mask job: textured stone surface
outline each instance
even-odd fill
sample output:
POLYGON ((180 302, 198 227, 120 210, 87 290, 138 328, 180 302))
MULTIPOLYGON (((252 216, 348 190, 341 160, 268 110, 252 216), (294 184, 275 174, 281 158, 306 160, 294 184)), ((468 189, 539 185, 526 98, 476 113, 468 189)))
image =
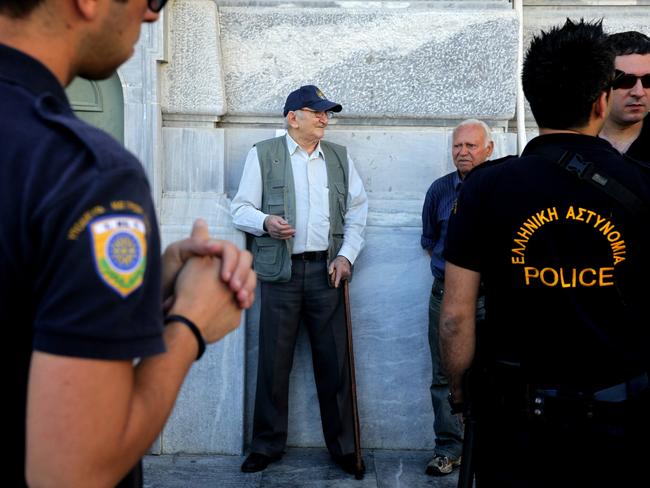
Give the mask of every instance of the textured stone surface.
POLYGON ((245 474, 240 472, 239 467, 244 458, 236 456, 147 456, 144 462, 144 488, 256 488, 260 486, 262 473, 245 474))
POLYGON ((367 470, 363 480, 357 480, 334 465, 325 449, 289 449, 281 461, 272 464, 262 472, 248 474, 240 473, 239 468, 245 457, 213 456, 147 456, 144 460, 144 487, 149 488, 206 488, 210 487, 243 488, 338 488, 342 487, 359 488, 453 488, 457 486, 458 471, 443 477, 434 477, 424 474, 424 468, 433 453, 428 451, 364 450, 363 455, 367 470))
MULTIPOLYGON (((184 384, 171 416, 163 431, 161 442, 162 453, 212 453, 241 454, 243 446, 244 420, 244 378, 245 332, 243 325, 219 342, 208 347, 202 360, 194 364, 184 384)), ((194 218, 202 217, 208 222, 211 235, 230 240, 243 248, 244 242, 241 233, 234 231, 227 201, 223 194, 206 192, 197 193, 179 192, 168 192, 163 196, 160 215, 163 245, 188 236, 194 218)))
POLYGON ((162 439, 163 452, 168 453, 184 452, 189 453, 214 453, 239 454, 242 448, 243 428, 243 370, 241 366, 244 344, 244 330, 240 327, 218 343, 208 347, 203 358, 194 365, 182 388, 171 417, 163 432, 162 439))
POLYGON ((458 483, 458 469, 448 476, 436 477, 426 475, 425 466, 432 457, 432 453, 425 451, 396 451, 376 450, 374 454, 375 470, 379 488, 409 488, 424 487, 447 488, 456 488, 458 483))
POLYGON ((275 130, 271 128, 265 128, 261 129, 225 129, 226 134, 225 157, 225 191, 231 199, 236 193, 240 182, 245 160, 248 153, 251 148, 255 143, 271 138, 275 136, 275 130))
POLYGON ((163 131, 164 176, 163 191, 213 192, 222 193, 224 188, 224 134, 223 129, 187 128, 177 128, 165 127, 163 131))
POLYGON ((310 83, 319 85, 329 97, 342 103, 348 115, 424 118, 433 117, 458 118, 468 114, 495 119, 510 119, 514 113, 517 20, 512 10, 451 11, 445 10, 321 8, 317 9, 298 9, 221 7, 220 12, 221 39, 229 114, 274 114, 280 112, 287 94, 300 85, 310 83))
POLYGON ((168 33, 169 63, 163 71, 163 86, 162 107, 163 113, 180 114, 195 114, 210 115, 216 118, 226 112, 224 87, 223 83, 216 4, 211 0, 176 0, 168 4, 167 11, 169 26, 168 33))
POLYGON ((306 487, 317 488, 375 488, 377 484, 374 474, 374 468, 371 454, 365 456, 367 472, 363 480, 357 480, 352 476, 342 471, 337 465, 333 463, 325 449, 290 449, 280 462, 272 464, 264 472, 260 486, 266 488, 306 487))
POLYGON ((159 95, 157 80, 157 61, 163 58, 162 40, 163 36, 163 23, 144 24, 132 58, 117 70, 118 75, 122 84, 124 101, 124 143, 127 149, 134 153, 142 163, 147 174, 155 203, 159 206, 162 187, 161 174, 162 165, 161 158, 161 116, 158 101, 159 95))

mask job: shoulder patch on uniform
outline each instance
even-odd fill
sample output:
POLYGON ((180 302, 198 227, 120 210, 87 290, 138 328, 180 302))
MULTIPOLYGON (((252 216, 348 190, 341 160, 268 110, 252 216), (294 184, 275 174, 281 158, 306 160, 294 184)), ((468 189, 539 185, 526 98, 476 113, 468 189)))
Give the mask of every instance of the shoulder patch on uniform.
POLYGON ((146 229, 143 217, 135 215, 110 215, 93 220, 90 225, 91 244, 97 271, 101 279, 111 288, 123 297, 126 297, 138 288, 142 283, 147 261, 146 229))

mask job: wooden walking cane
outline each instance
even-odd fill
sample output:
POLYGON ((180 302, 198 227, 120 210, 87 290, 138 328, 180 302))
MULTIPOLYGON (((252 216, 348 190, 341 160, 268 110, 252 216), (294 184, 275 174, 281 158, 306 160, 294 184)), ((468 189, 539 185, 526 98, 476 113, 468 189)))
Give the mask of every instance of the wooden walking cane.
POLYGON ((353 347, 351 317, 349 295, 349 285, 347 279, 343 281, 344 294, 345 316, 347 335, 347 343, 348 361, 351 391, 352 407, 354 430, 355 470, 355 478, 360 481, 364 476, 364 471, 362 463, 360 440, 360 423, 357 403, 356 382, 353 347))

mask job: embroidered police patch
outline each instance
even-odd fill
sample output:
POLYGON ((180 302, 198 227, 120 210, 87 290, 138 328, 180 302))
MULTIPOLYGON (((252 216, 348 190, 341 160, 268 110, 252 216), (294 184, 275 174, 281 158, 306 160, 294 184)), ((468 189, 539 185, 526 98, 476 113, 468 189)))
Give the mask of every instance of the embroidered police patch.
POLYGON ((142 283, 146 265, 147 249, 145 235, 145 225, 142 216, 125 215, 101 217, 93 221, 90 226, 92 239, 92 247, 97 271, 102 280, 123 297, 126 297, 138 288, 142 283))

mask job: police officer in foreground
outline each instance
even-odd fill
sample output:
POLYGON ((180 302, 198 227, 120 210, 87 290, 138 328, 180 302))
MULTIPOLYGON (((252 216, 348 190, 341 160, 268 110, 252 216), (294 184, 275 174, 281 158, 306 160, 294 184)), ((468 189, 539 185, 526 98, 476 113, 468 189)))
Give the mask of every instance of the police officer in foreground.
POLYGON ((3 395, 6 413, 4 486, 142 486, 141 458, 159 433, 172 408, 185 375, 208 343, 217 341, 240 323, 241 309, 251 306, 256 282, 249 253, 224 242, 210 241, 206 223, 198 220, 189 239, 172 244, 160 258, 160 242, 154 208, 144 170, 136 158, 105 133, 80 121, 73 113, 63 89, 77 74, 93 80, 107 77, 132 54, 142 22, 154 22, 166 1, 0 0, 0 268, 0 304, 5 342, 3 395), (169 310, 163 330, 163 298, 169 310))
POLYGON ((449 227, 446 257, 445 291, 441 318, 440 337, 444 364, 450 376, 451 401, 456 407, 463 399, 460 380, 472 365, 474 405, 478 422, 475 453, 477 487, 575 487, 650 486, 650 477, 646 467, 648 431, 648 363, 650 359, 650 329, 647 314, 647 279, 650 268, 648 210, 650 187, 648 176, 636 162, 620 155, 608 142, 596 137, 605 121, 615 75, 613 52, 608 48, 601 24, 569 21, 534 38, 527 53, 522 74, 524 91, 541 133, 529 143, 521 156, 496 165, 484 164, 467 178, 449 227), (484 281, 486 321, 477 331, 474 318, 479 282, 484 281))

